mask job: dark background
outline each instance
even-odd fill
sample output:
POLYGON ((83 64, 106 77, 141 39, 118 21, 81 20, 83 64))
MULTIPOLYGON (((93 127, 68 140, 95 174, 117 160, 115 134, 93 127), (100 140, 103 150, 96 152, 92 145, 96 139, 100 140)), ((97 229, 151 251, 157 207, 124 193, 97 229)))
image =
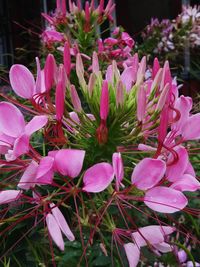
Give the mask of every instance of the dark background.
MULTIPOLYGON (((4 65, 8 68, 14 62, 20 62, 23 64, 28 64, 33 61, 39 46, 39 34, 41 33, 44 22, 39 13, 44 12, 44 4, 43 0, 0 0, 0 65, 4 65), (25 56, 22 57, 23 52, 25 56)), ((159 19, 166 18, 174 19, 181 10, 182 1, 180 0, 115 0, 116 6, 116 16, 117 24, 122 26, 136 39, 138 34, 150 21, 151 17, 158 17, 159 19)), ((48 11, 55 9, 55 0, 47 0, 47 7, 48 11)), ((200 4, 200 0, 193 0, 189 2, 193 5, 196 4, 200 4)))

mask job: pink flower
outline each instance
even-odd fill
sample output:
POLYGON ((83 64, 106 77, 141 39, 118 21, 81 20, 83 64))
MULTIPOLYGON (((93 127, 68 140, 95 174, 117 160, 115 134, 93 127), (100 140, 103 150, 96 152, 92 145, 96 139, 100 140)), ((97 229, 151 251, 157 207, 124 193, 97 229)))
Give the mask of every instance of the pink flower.
POLYGON ((136 267, 139 261, 140 255, 140 251, 141 247, 149 245, 151 245, 154 250, 160 252, 164 253, 172 251, 172 246, 165 242, 165 237, 170 234, 174 232, 175 230, 174 228, 166 226, 154 225, 150 225, 152 226, 148 226, 140 228, 135 232, 132 233, 132 238, 134 243, 130 243, 124 244, 124 247, 129 264, 130 267, 136 267))
POLYGON ((29 123, 25 124, 24 118, 20 110, 16 108, 13 104, 6 102, 1 102, 0 105, 0 130, 4 135, 8 137, 7 139, 9 143, 12 137, 12 143, 9 145, 13 146, 11 151, 10 149, 6 155, 7 160, 15 160, 15 159, 23 154, 27 153, 29 150, 29 140, 32 134, 37 131, 44 127, 48 121, 48 117, 44 115, 40 116, 35 116, 29 123))

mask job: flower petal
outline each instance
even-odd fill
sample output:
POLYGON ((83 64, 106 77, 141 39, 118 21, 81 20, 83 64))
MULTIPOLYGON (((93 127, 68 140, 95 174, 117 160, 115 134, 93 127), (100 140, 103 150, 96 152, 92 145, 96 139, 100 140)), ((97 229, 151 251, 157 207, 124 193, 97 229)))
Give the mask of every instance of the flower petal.
POLYGON ((64 251, 64 243, 61 231, 59 226, 56 220, 53 215, 49 213, 48 215, 47 213, 46 219, 47 227, 50 234, 53 240, 60 249, 60 250, 64 251))
POLYGON ((200 113, 193 115, 189 117, 185 124, 183 126, 182 131, 182 135, 185 141, 186 140, 195 140, 200 139, 200 113))
POLYGON ((88 169, 85 173, 83 179, 84 185, 83 190, 89 192, 94 192, 92 193, 100 192, 106 189, 112 181, 114 177, 114 172, 112 167, 110 164, 103 162, 101 163, 96 164, 88 169))
POLYGON ((187 150, 184 147, 180 146, 174 149, 177 154, 178 158, 174 163, 173 163, 174 159, 172 153, 170 155, 167 162, 172 163, 172 164, 167 166, 166 174, 167 178, 170 182, 174 182, 180 179, 181 175, 182 176, 186 169, 188 165, 188 161, 189 161, 187 150))
POLYGON ((70 241, 74 241, 75 239, 75 238, 68 225, 67 222, 64 217, 61 211, 60 210, 55 204, 51 203, 50 206, 51 207, 51 211, 59 226, 62 231, 65 235, 70 241))
POLYGON ((128 244, 124 244, 124 247, 127 258, 128 259, 129 267, 136 267, 139 261, 140 255, 140 251, 138 247, 132 243, 126 243, 128 244))
POLYGON ((37 183, 46 184, 51 184, 53 179, 53 170, 54 158, 49 156, 45 156, 47 157, 43 157, 40 161, 40 163, 37 171, 36 180, 37 183))
POLYGON ((131 179, 133 184, 136 185, 137 188, 142 190, 146 190, 153 187, 154 186, 162 179, 166 170, 166 166, 164 162, 163 161, 159 159, 145 158, 138 163, 134 169, 131 179))
POLYGON ((39 130, 44 127, 47 123, 48 121, 48 117, 46 115, 42 115, 40 116, 36 116, 30 121, 29 121, 25 127, 25 131, 28 136, 32 135, 35 132, 39 130))
POLYGON ((144 199, 144 203, 151 209, 160 212, 169 213, 173 213, 182 210, 186 206, 188 202, 187 199, 181 192, 174 189, 161 186, 159 186, 151 189, 146 192, 144 199))
POLYGON ((4 204, 9 203, 16 200, 20 197, 21 193, 21 191, 19 190, 4 190, 6 191, 1 191, 0 194, 0 204, 4 204))
POLYGON ((163 253, 171 252, 173 250, 173 246, 165 242, 161 242, 163 243, 155 244, 154 246, 157 250, 163 253))
POLYGON ((181 178, 171 185, 170 188, 172 188, 179 191, 188 191, 193 192, 198 190, 199 188, 200 190, 200 182, 193 176, 189 174, 184 174, 181 178))
POLYGON ((25 99, 31 99, 32 97, 35 93, 35 81, 33 76, 31 72, 24 66, 19 64, 16 64, 11 67, 9 75, 10 81, 12 88, 17 95, 25 99))
POLYGON ((23 132, 25 127, 25 123, 24 118, 20 110, 12 104, 7 102, 1 102, 0 105, 0 131, 5 134, 12 137, 17 137, 23 132))
POLYGON ((27 190, 31 188, 32 187, 34 187, 36 178, 36 174, 37 172, 38 166, 37 162, 36 162, 33 160, 26 169, 18 184, 18 187, 22 189, 27 190))
POLYGON ((13 148, 13 156, 16 158, 22 155, 27 153, 29 150, 29 137, 26 135, 24 134, 22 135, 18 138, 15 140, 13 148))
POLYGON ((171 234, 175 230, 173 227, 156 225, 151 225, 145 227, 139 228, 137 232, 132 233, 132 238, 136 245, 140 247, 148 245, 147 241, 148 242, 153 245, 156 244, 160 243, 164 241, 164 236, 167 235, 171 234))
POLYGON ((55 156, 55 162, 57 170, 63 175, 73 178, 77 177, 80 173, 82 168, 85 155, 85 151, 81 150, 71 149, 61 149, 55 156))

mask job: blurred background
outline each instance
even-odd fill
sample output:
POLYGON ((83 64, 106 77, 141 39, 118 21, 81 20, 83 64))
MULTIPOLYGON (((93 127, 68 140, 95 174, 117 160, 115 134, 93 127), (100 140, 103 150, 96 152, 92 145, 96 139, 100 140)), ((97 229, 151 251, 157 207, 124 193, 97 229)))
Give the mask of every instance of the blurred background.
MULTIPOLYGON (((22 0, 0 0, 0 69, 9 69, 12 64, 19 62, 26 65, 30 64, 38 53, 40 46, 40 35, 45 25, 44 19, 41 16, 41 12, 49 13, 55 9, 56 4, 56 0, 36 0, 32 1, 22 0)), ((161 21, 163 19, 168 19, 173 20, 181 13, 183 5, 192 5, 192 6, 200 4, 200 0, 137 0, 115 0, 116 8, 114 12, 114 25, 121 25, 131 36, 136 42, 142 43, 142 32, 148 24, 150 24, 152 18, 157 18, 161 21)), ((186 81, 188 80, 187 65, 190 64, 187 49, 181 55, 184 69, 183 72, 182 78, 186 81)), ((187 83, 186 90, 186 94, 192 94, 191 92, 190 84, 187 83)), ((109 33, 107 30, 106 35, 102 37, 108 37, 109 33)), ((105 28, 110 25, 104 25, 105 28)), ((82 0, 83 6, 85 1, 82 0)), ((98 4, 98 0, 96 0, 96 4, 98 4)), ((196 75, 195 80, 198 80, 196 75)), ((4 83, 1 79, 1 84, 4 83)), ((109 0, 105 0, 106 3, 109 0)))

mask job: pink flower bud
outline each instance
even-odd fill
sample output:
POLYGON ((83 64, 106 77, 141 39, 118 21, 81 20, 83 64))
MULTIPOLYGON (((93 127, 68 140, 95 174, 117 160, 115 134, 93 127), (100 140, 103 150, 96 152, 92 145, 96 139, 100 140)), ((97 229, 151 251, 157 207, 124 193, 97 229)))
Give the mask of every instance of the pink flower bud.
POLYGON ((98 74, 99 70, 99 63, 97 54, 94 50, 92 60, 92 72, 96 74, 98 74))
POLYGON ((56 96, 55 100, 56 108, 56 118, 59 122, 62 118, 64 113, 65 95, 65 89, 66 91, 65 84, 65 73, 64 66, 61 64, 59 67, 58 82, 56 88, 56 96))
POLYGON ((153 64, 152 75, 152 79, 154 79, 157 73, 160 68, 160 66, 159 62, 157 58, 155 58, 153 64))
POLYGON ((65 41, 64 50, 63 56, 64 58, 64 65, 66 73, 68 77, 70 76, 71 68, 71 61, 70 46, 68 40, 66 43, 65 41))
POLYGON ((138 121, 143 121, 145 115, 146 109, 146 93, 143 85, 141 85, 137 93, 137 117, 138 121))
POLYGON ((109 109, 109 97, 108 82, 104 80, 103 82, 101 94, 100 105, 100 117, 101 119, 106 121, 107 117, 108 117, 109 109))
POLYGON ((47 57, 44 68, 45 82, 45 86, 47 91, 49 91, 51 89, 55 82, 56 78, 55 79, 57 72, 57 67, 55 59, 53 55, 51 54, 50 53, 47 57))
POLYGON ((118 109, 119 105, 121 107, 123 105, 124 101, 124 87, 122 81, 119 81, 117 85, 116 98, 116 105, 118 109))
POLYGON ((81 102, 75 87, 74 85, 71 85, 70 89, 71 99, 74 109, 78 112, 81 112, 82 110, 81 102))

